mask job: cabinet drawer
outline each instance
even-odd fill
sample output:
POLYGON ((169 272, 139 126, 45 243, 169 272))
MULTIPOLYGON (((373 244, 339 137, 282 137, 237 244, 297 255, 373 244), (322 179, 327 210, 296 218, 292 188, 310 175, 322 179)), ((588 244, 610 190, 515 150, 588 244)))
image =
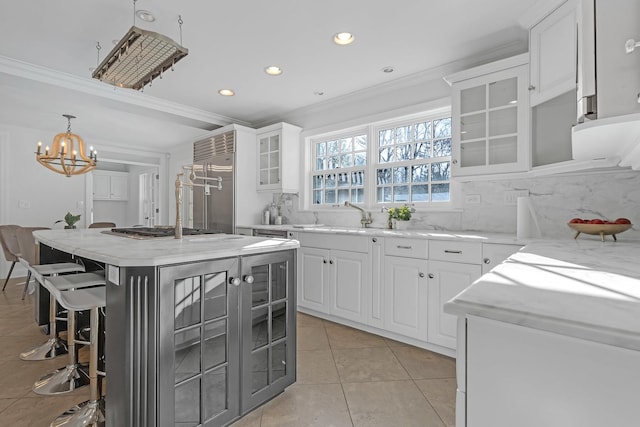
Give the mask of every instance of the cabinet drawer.
POLYGON ((457 262, 473 264, 481 264, 482 256, 482 244, 479 242, 442 241, 435 240, 431 240, 429 243, 429 251, 430 259, 444 261, 457 262))
POLYGON ((428 241, 424 239, 400 238, 385 238, 384 241, 385 255, 390 255, 399 256, 422 259, 428 259, 428 241))
POLYGON ((357 236, 352 236, 336 234, 310 233, 299 233, 298 239, 302 247, 311 247, 327 249, 338 249, 346 251, 359 252, 368 253, 368 241, 367 237, 357 236))

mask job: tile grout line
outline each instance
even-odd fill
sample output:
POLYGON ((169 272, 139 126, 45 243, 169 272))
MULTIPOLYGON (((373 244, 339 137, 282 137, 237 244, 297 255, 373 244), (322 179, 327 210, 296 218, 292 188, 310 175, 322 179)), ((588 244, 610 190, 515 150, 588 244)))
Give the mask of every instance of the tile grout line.
POLYGON ((345 392, 343 382, 339 371, 336 364, 334 350, 331 344, 331 342, 327 333, 327 325, 323 322, 324 329, 327 340, 331 354, 333 363, 337 374, 342 394, 347 410, 352 427, 356 427, 353 420, 353 415, 345 392))

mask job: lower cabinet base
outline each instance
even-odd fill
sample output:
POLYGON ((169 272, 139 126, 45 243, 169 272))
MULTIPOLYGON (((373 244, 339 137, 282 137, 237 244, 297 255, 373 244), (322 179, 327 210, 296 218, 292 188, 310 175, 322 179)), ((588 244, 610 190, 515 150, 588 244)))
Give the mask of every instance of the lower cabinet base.
POLYGON ((452 349, 413 338, 368 325, 356 322, 304 307, 298 306, 297 311, 347 326, 377 335, 400 342, 414 346, 450 357, 456 358, 456 351, 452 349))

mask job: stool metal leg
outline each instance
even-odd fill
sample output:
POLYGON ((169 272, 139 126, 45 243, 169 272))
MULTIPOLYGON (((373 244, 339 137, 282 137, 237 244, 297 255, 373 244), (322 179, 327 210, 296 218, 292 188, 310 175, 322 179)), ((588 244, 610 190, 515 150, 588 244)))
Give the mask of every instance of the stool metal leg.
POLYGON ((2 290, 4 292, 11 275, 16 263, 16 261, 13 261, 11 265, 10 269, 4 283, 2 290))
POLYGON ((20 354, 20 359, 29 361, 40 360, 44 360, 56 357, 67 353, 67 348, 65 342, 58 337, 57 331, 56 318, 57 302, 54 295, 50 293, 50 314, 49 318, 50 326, 50 338, 44 343, 26 352, 20 354))
POLYGON ((50 372, 35 383, 33 387, 33 391, 38 394, 45 395, 52 395, 66 393, 70 392, 78 388, 89 384, 89 379, 83 371, 78 369, 78 365, 75 336, 76 332, 76 313, 69 309, 67 320, 67 335, 68 363, 66 367, 50 372))
POLYGON ((81 403, 68 410, 58 417, 51 423, 51 427, 71 427, 90 426, 101 427, 105 426, 104 401, 100 395, 97 366, 98 360, 98 344, 99 322, 99 308, 91 308, 90 321, 90 357, 89 366, 90 388, 90 400, 81 403))

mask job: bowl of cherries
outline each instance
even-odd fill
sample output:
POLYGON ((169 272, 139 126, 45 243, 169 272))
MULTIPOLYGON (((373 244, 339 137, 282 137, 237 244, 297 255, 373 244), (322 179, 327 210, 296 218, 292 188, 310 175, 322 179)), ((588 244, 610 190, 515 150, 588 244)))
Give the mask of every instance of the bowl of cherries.
POLYGON ((612 221, 601 219, 588 219, 574 218, 569 221, 568 226, 577 232, 574 237, 575 240, 581 233, 601 236, 601 240, 604 241, 604 235, 611 235, 615 241, 617 240, 616 235, 625 231, 632 227, 631 221, 626 218, 619 218, 614 221, 612 221))

